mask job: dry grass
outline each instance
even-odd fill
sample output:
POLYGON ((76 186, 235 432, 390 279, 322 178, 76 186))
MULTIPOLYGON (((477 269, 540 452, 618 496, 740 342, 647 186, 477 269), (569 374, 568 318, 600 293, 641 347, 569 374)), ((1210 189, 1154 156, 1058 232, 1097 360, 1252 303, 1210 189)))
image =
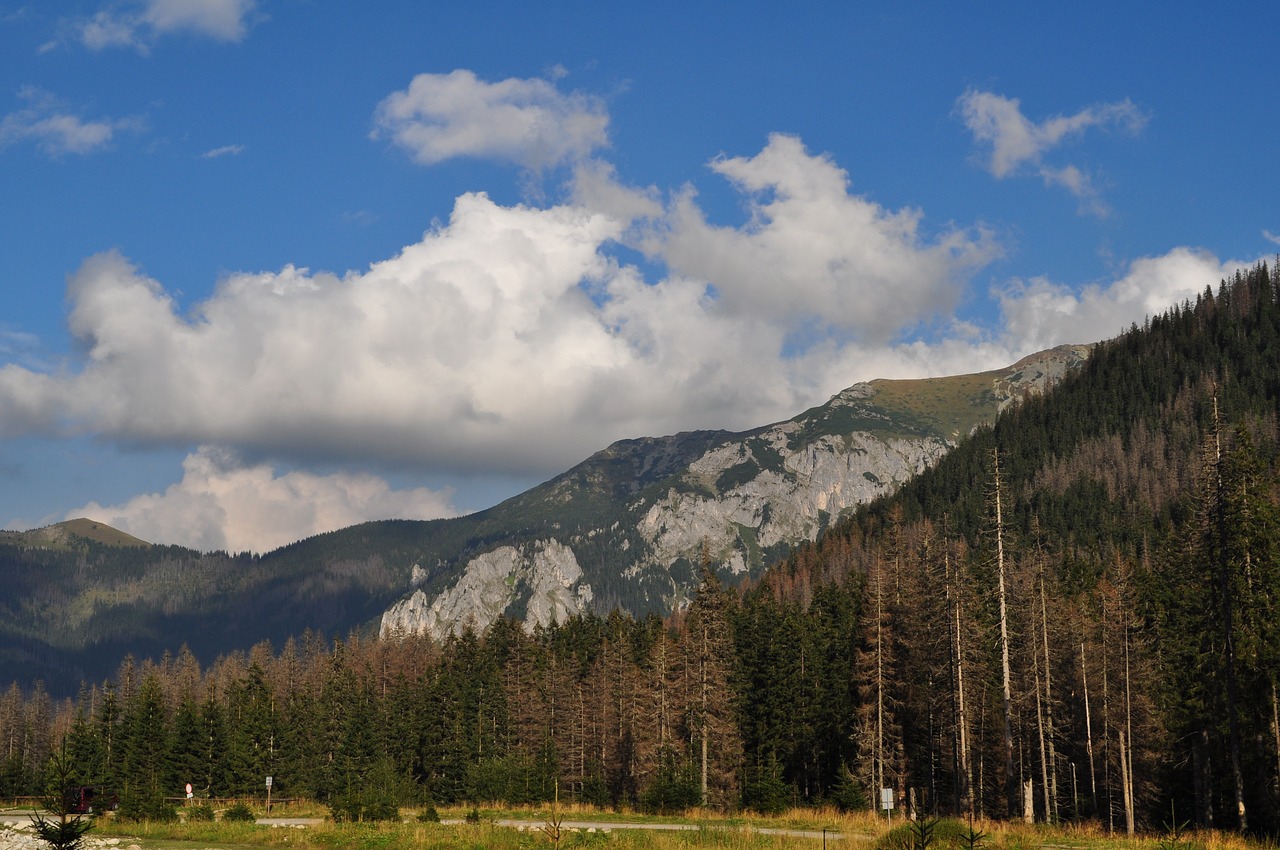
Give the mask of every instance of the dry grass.
MULTIPOLYGON (((889 838, 890 824, 872 813, 845 814, 832 809, 797 809, 772 817, 747 814, 730 818, 697 811, 675 818, 658 818, 635 813, 602 812, 588 807, 567 805, 558 810, 564 821, 593 821, 677 824, 687 828, 680 831, 623 828, 604 831, 566 830, 560 843, 552 843, 540 828, 550 816, 549 808, 482 810, 480 824, 440 824, 416 822, 413 810, 404 810, 405 823, 337 824, 327 822, 306 828, 276 828, 251 824, 211 823, 175 824, 128 824, 103 821, 96 834, 116 835, 139 844, 142 850, 281 850, 455 850, 459 848, 490 848, 494 850, 534 850, 538 848, 610 848, 614 850, 689 850, 699 848, 726 850, 816 850, 824 845, 830 850, 886 850, 898 844, 889 838), (808 831, 809 836, 764 834, 759 829, 808 831), (526 821, 523 827, 496 826, 495 819, 526 821)), ((1135 838, 1109 833, 1097 825, 1066 825, 1058 827, 978 820, 973 826, 985 835, 979 846, 984 850, 1259 850, 1263 846, 1228 833, 1188 833, 1176 849, 1154 834, 1135 838)), ((297 807, 285 814, 273 810, 273 816, 316 817, 317 812, 297 807)), ((441 810, 445 819, 463 818, 467 810, 441 810)), ((955 850, 951 842, 938 842, 933 850, 955 850)), ((891 826, 899 829, 905 821, 896 816, 891 826)))

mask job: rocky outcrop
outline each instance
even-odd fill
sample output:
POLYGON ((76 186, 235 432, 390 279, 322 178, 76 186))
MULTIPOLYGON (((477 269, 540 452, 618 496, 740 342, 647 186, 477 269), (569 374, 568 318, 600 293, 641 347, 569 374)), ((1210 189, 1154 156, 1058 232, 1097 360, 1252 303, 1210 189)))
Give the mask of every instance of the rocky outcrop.
MULTIPOLYGON (((420 588, 384 613, 381 620, 380 632, 383 637, 399 633, 428 633, 439 638, 470 625, 480 631, 522 602, 526 629, 564 621, 572 615, 585 612, 593 597, 592 586, 582 580, 583 574, 572 549, 556 540, 539 540, 524 546, 503 546, 469 560, 460 578, 451 588, 432 599, 420 588)), ((415 563, 413 574, 420 583, 424 572, 415 563)))
MULTIPOLYGON (((720 562, 736 574, 749 572, 752 549, 768 549, 814 539, 829 522, 851 509, 893 489, 941 457, 952 445, 940 438, 884 439, 858 433, 842 436, 823 436, 793 451, 789 447, 789 438, 798 426, 786 422, 756 439, 780 458, 781 469, 762 468, 752 479, 719 492, 681 492, 673 487, 646 511, 637 528, 651 547, 649 563, 636 565, 634 572, 669 565, 680 557, 689 558, 706 542, 720 562)), ((748 443, 737 443, 709 452, 692 465, 687 476, 706 483, 710 491, 725 474, 745 465, 764 466, 748 443)))
MULTIPOLYGON (((0 823, 0 850, 48 850, 49 845, 36 835, 26 814, 13 817, 15 822, 0 823)), ((86 837, 83 846, 84 850, 139 850, 137 843, 124 844, 120 838, 101 838, 91 835, 86 837)))

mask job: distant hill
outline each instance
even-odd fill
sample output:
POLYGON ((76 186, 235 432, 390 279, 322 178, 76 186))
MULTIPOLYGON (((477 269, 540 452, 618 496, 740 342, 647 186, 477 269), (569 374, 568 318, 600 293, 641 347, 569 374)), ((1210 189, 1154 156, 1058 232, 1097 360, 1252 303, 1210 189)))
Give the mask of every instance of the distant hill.
POLYGON ((30 532, 0 532, 0 679, 45 683, 53 692, 72 693, 82 679, 101 680, 127 653, 149 658, 187 646, 206 659, 268 639, 277 645, 310 629, 330 637, 354 630, 427 631, 440 635, 471 622, 480 628, 501 614, 543 624, 582 611, 668 612, 687 600, 704 541, 726 579, 752 577, 859 505, 896 488, 950 450, 960 438, 1018 400, 1058 381, 1087 358, 1086 346, 1064 346, 989 373, 912 381, 877 381, 852 387, 790 420, 742 432, 704 431, 619 441, 566 472, 489 510, 451 520, 370 522, 303 540, 262 556, 201 553, 175 546, 154 546, 99 523, 78 519, 30 532))
POLYGON ((6 543, 37 548, 68 550, 74 547, 76 538, 112 547, 149 547, 151 544, 103 523, 83 518, 78 518, 28 531, 0 531, 0 544, 6 543))

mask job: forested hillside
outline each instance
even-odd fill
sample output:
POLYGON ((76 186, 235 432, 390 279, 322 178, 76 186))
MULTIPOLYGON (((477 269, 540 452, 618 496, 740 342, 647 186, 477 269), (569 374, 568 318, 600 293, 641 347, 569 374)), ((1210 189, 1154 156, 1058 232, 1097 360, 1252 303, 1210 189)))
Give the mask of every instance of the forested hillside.
POLYGON ((1027 398, 898 492, 861 510, 741 591, 725 591, 707 562, 693 603, 669 619, 587 615, 527 634, 511 619, 438 642, 425 637, 328 643, 314 635, 225 657, 203 669, 191 654, 123 664, 118 675, 63 704, 13 687, 0 701, 0 795, 33 786, 50 745, 64 736, 83 774, 143 803, 191 783, 203 794, 253 793, 272 774, 279 794, 316 796, 343 811, 373 815, 399 799, 545 801, 554 793, 591 802, 662 809, 698 803, 769 810, 795 802, 864 807, 890 787, 904 808, 1047 820, 1093 819, 1114 830, 1136 830, 1174 820, 1267 833, 1280 829, 1280 650, 1277 402, 1280 398, 1280 273, 1262 264, 1106 343, 1046 396, 1027 398))

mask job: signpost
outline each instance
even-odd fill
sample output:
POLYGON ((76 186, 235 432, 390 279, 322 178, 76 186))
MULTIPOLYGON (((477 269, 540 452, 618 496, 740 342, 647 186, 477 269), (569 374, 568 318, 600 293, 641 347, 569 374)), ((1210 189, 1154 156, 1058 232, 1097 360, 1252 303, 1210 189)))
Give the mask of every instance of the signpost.
POLYGON ((881 808, 887 812, 887 816, 890 822, 892 818, 892 811, 894 807, 894 792, 892 788, 888 787, 881 787, 880 793, 881 808))
POLYGON ((193 799, 193 787, 191 783, 186 783, 185 788, 186 798, 189 800, 193 799))
POLYGON ((266 804, 266 810, 268 815, 271 813, 271 793, 273 781, 272 776, 266 776, 266 789, 267 793, 266 804))

